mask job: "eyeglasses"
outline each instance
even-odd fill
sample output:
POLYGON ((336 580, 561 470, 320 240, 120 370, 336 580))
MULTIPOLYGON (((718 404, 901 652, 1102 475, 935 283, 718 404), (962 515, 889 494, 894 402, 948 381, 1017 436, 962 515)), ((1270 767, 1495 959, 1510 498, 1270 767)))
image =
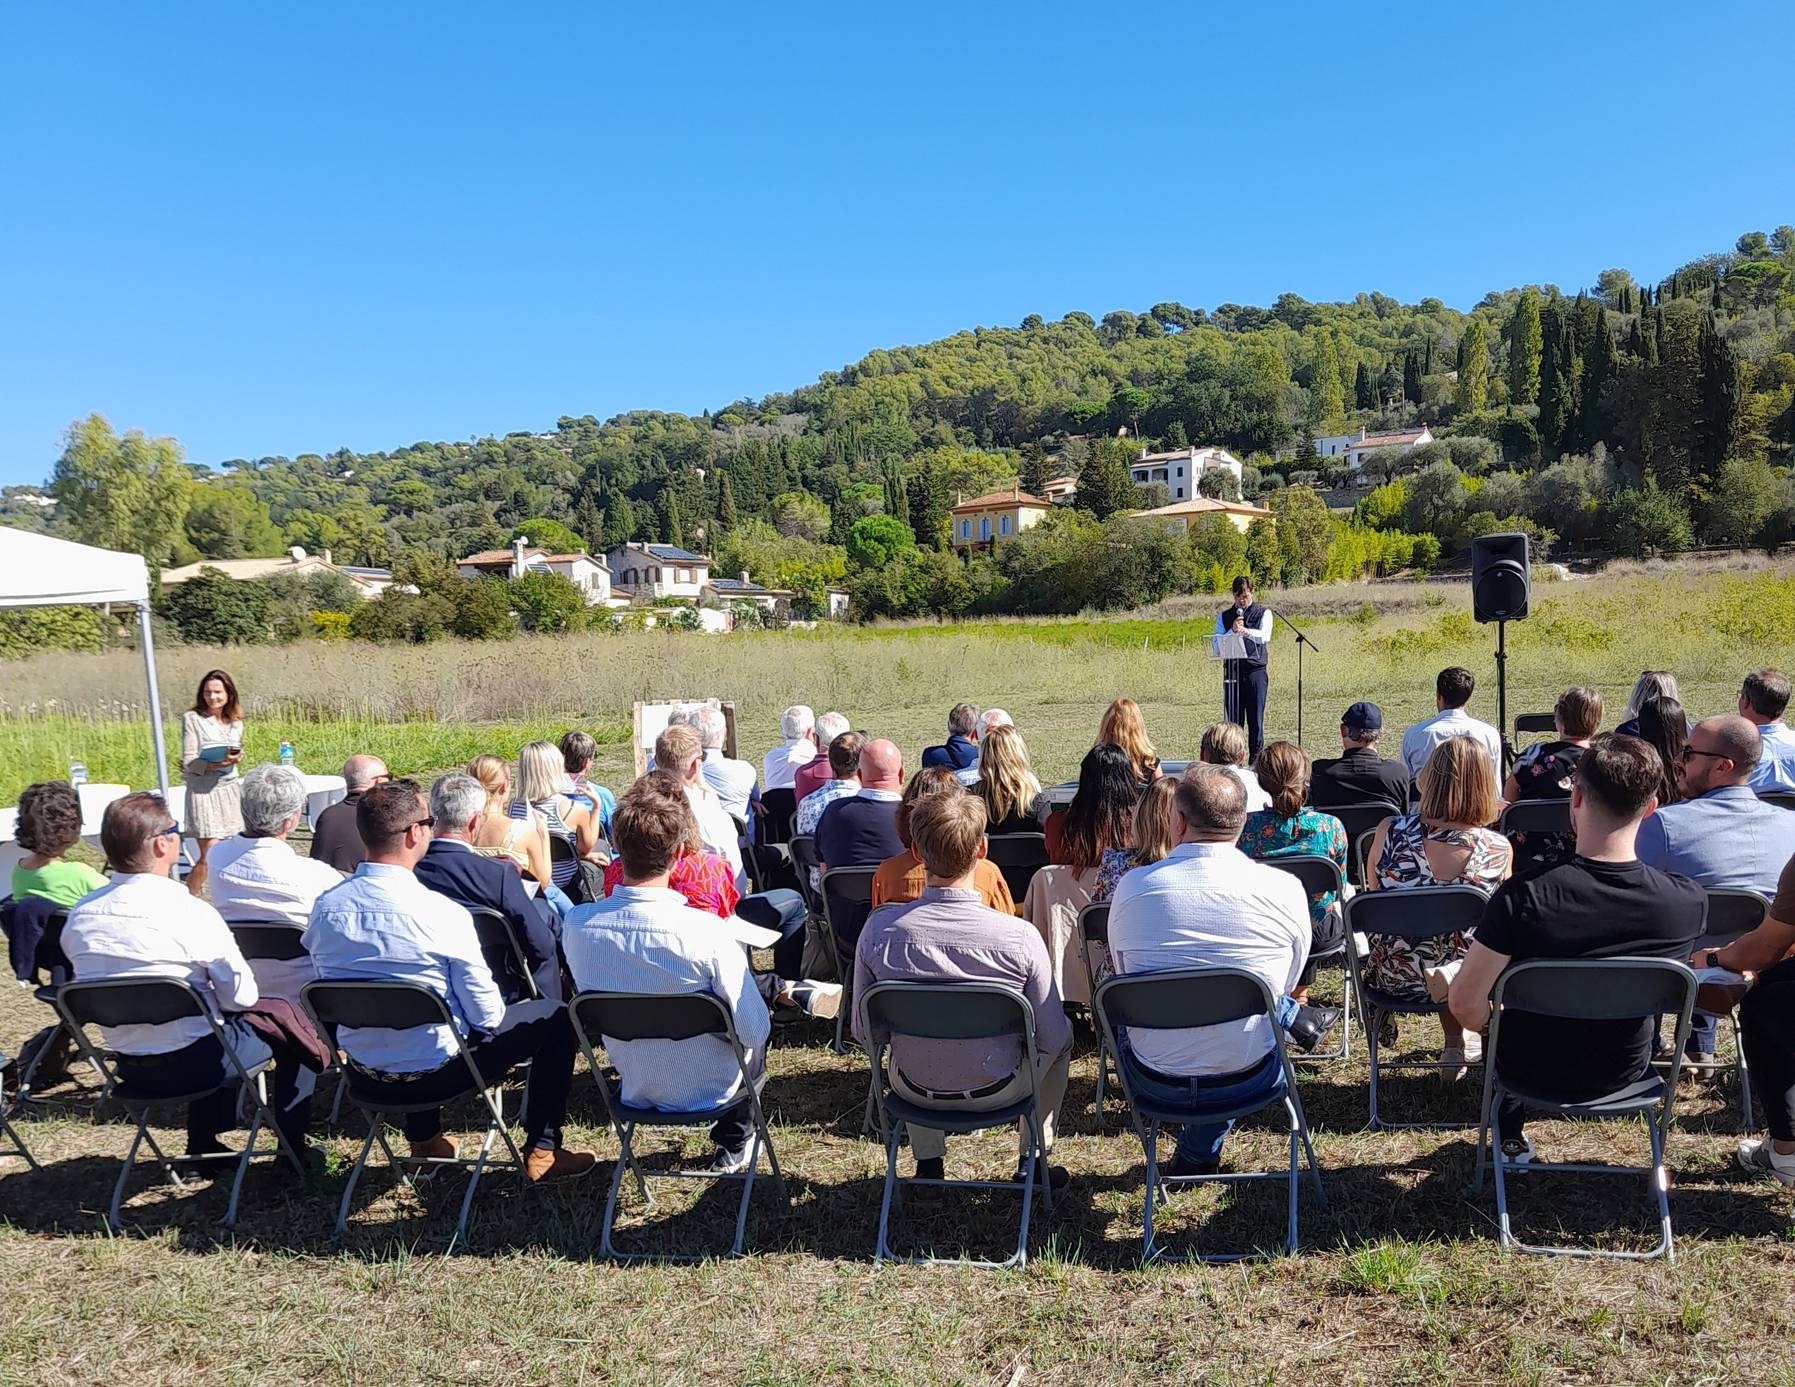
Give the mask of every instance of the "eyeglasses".
POLYGON ((1704 756, 1718 760, 1722 759, 1731 760, 1732 758, 1726 754, 1714 752, 1689 746, 1685 746, 1679 754, 1678 761, 1686 761, 1693 756, 1704 756))
POLYGON ((155 837, 176 836, 181 835, 182 831, 178 825, 171 825, 158 831, 155 837))
POLYGON ((426 827, 433 828, 437 819, 433 816, 427 816, 409 823, 408 828, 421 826, 426 827))

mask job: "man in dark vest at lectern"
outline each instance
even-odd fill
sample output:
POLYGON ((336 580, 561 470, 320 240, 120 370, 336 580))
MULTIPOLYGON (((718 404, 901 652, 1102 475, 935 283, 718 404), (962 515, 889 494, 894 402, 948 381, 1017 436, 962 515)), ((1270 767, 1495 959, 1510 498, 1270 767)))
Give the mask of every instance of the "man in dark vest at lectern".
POLYGON ((1247 658, 1224 660, 1224 712, 1227 719, 1245 728, 1249 743, 1249 761, 1256 758, 1263 744, 1264 711, 1267 692, 1267 647, 1272 636, 1273 614, 1257 602, 1250 578, 1243 575, 1233 580, 1233 602, 1219 614, 1214 632, 1218 636, 1233 634, 1245 638, 1247 658))

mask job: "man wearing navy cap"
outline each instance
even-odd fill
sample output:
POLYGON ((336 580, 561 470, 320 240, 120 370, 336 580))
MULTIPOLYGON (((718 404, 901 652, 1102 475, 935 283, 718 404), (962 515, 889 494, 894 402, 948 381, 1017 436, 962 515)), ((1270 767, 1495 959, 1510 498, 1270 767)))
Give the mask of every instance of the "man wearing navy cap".
POLYGON ((1340 734, 1344 749, 1341 757, 1318 759, 1313 763, 1309 802, 1315 808, 1324 809, 1343 805, 1376 802, 1387 802, 1394 812, 1405 812, 1409 797, 1409 776, 1402 762, 1381 757, 1376 748, 1383 726, 1381 710, 1374 702, 1362 701, 1352 704, 1341 718, 1340 734))

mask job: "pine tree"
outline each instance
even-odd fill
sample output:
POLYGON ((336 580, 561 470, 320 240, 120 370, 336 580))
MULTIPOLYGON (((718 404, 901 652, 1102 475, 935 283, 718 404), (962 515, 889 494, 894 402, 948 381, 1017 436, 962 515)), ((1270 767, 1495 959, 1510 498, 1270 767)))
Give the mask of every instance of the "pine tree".
POLYGON ((1482 317, 1473 316, 1460 342, 1457 383, 1455 397, 1460 414, 1473 414, 1483 410, 1487 397, 1487 350, 1485 329, 1482 317))
POLYGON ((718 529, 724 533, 733 530, 737 527, 738 519, 731 476, 725 471, 720 474, 718 487, 717 518, 718 529))
POLYGON ((1173 418, 1167 426, 1162 442, 1164 449, 1169 451, 1188 448, 1190 446, 1188 436, 1182 419, 1173 418))
POLYGON ((1130 451, 1124 441, 1107 438, 1095 444, 1088 460, 1079 473, 1076 497, 1078 507, 1102 520, 1119 511, 1130 508, 1136 504, 1135 490, 1129 468, 1130 451))
POLYGON ((590 491, 583 494, 574 516, 574 528, 588 547, 588 552, 602 553, 604 548, 604 531, 605 525, 603 513, 593 501, 592 495, 590 491))
POLYGON ((1355 408, 1362 410, 1376 409, 1377 405, 1374 381, 1366 363, 1362 360, 1358 363, 1354 385, 1354 396, 1355 408))
POLYGON ((1542 337, 1539 295, 1530 285, 1523 290, 1509 323, 1507 376, 1510 401, 1515 404, 1535 404, 1539 398, 1542 337))
POLYGON ((1020 451, 1021 459, 1019 485, 1024 492, 1038 497, 1043 495, 1046 483, 1050 480, 1042 446, 1037 440, 1023 443, 1020 451))

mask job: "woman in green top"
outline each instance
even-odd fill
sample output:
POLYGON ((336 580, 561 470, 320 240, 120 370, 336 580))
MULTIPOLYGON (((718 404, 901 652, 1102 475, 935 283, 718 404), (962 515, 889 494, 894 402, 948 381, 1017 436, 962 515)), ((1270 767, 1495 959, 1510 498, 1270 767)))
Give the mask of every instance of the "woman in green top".
POLYGON ((106 878, 89 866, 62 856, 79 841, 82 816, 77 792, 67 782, 42 782, 29 785, 20 796, 15 838, 27 853, 13 868, 10 891, 14 898, 39 897, 61 906, 70 906, 105 883, 106 878))

